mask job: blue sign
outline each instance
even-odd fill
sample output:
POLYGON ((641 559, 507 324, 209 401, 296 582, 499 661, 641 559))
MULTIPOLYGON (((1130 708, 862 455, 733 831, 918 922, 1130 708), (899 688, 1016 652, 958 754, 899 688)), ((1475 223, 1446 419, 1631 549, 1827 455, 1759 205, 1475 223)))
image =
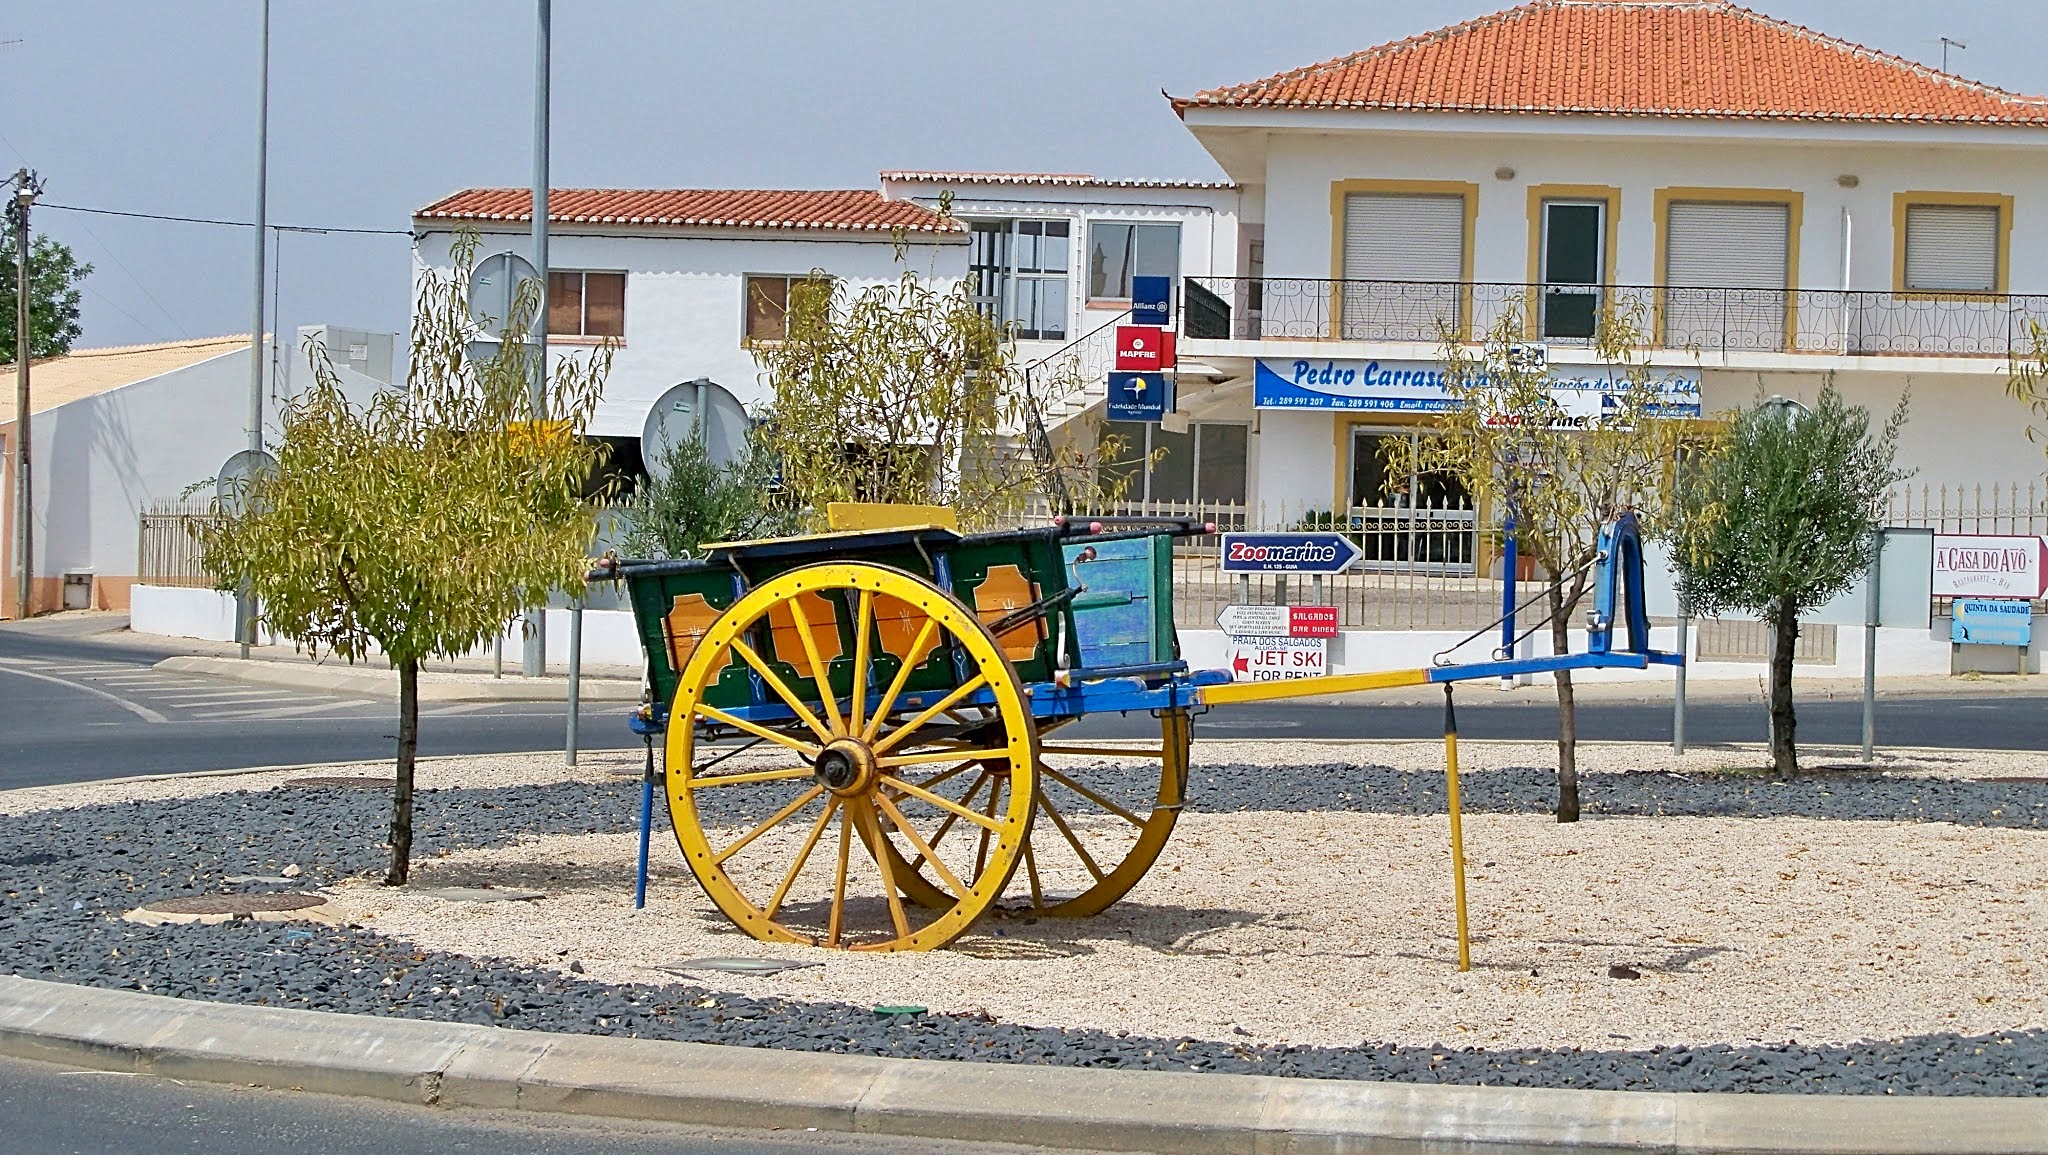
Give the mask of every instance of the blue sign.
POLYGON ((1170 325, 1172 278, 1166 276, 1141 275, 1132 277, 1131 324, 1164 327, 1170 325))
POLYGON ((1332 574, 1344 572, 1364 555, 1356 543, 1342 533, 1229 533, 1222 535, 1222 572, 1274 572, 1332 574))
POLYGON ((1165 375, 1154 372, 1111 372, 1108 378, 1106 416, 1110 421, 1159 422, 1171 408, 1171 392, 1165 375))
POLYGON ((1977 599, 1960 599, 1953 600, 1952 642, 1962 644, 2015 646, 2024 647, 2030 645, 2032 606, 2029 600, 1977 599))
MULTIPOLYGON (((1308 409, 1422 413, 1445 412, 1459 407, 1445 384, 1444 365, 1435 361, 1257 360, 1254 372, 1254 407, 1265 409, 1308 409)), ((1628 384, 1603 367, 1551 365, 1547 387, 1556 406, 1558 427, 1592 426, 1611 416, 1628 384)), ((1662 417, 1701 417, 1700 374, 1698 369, 1661 369, 1655 380, 1658 396, 1651 415, 1662 417)))

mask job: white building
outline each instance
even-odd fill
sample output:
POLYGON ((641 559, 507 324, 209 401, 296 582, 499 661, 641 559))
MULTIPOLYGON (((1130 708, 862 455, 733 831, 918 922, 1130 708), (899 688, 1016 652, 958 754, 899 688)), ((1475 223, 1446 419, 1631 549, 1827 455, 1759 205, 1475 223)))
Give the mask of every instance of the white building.
MULTIPOLYGON (((1848 399, 1882 415, 1910 388, 1913 405, 1900 456, 1923 482, 1956 486, 2034 481, 2045 469, 2020 407, 2004 395, 2008 361, 2048 306, 2048 99, 2012 95, 1715 0, 1545 0, 1271 77, 1173 100, 1188 129, 1242 189, 1243 244, 1263 259, 1238 277, 1199 281, 1182 319, 1181 356, 1217 368, 1226 379, 1209 388, 1183 380, 1183 407, 1252 424, 1250 493, 1270 514, 1385 504, 1377 444, 1428 429, 1428 415, 1403 409, 1438 363, 1439 322, 1474 340, 1514 306, 1563 372, 1594 361, 1586 339, 1600 305, 1638 306, 1655 367, 1697 387, 1708 414, 1768 393, 1810 398, 1830 374, 1848 399)), ((1417 477, 1416 495, 1456 498, 1455 482, 1417 477)))
MULTIPOLYGON (((250 371, 247 335, 136 346, 79 350, 32 365, 31 470, 34 497, 32 610, 38 613, 64 608, 127 609, 131 590, 145 569, 139 554, 138 515, 153 504, 174 502, 197 485, 210 499, 213 479, 228 457, 245 447, 250 371)), ((326 341, 338 373, 356 397, 391 379, 393 336, 318 326, 300 330, 300 344, 308 337, 326 341)), ((13 443, 17 425, 12 387, 0 397, 0 484, 6 495, 0 515, 0 571, 7 575, 0 616, 16 617, 13 443)), ((278 406, 291 392, 279 372, 267 387, 266 412, 273 441, 278 406)), ((11 383, 14 371, 10 365, 0 372, 11 383)))
MULTIPOLYGON (((631 466, 648 408, 671 385, 708 376, 753 406, 768 399, 753 348, 780 335, 788 282, 821 271, 855 292, 898 279, 906 270, 948 287, 971 275, 990 315, 1011 325, 1025 363, 1063 354, 1086 370, 1093 387, 1044 398, 1054 423, 1100 403, 1115 321, 1128 313, 1131 276, 1228 277, 1242 267, 1235 186, 1221 182, 1103 180, 1083 175, 889 172, 877 190, 554 190, 550 195, 551 355, 569 356, 608 337, 618 341, 613 368, 591 432, 614 441, 615 459, 631 466)), ((418 266, 445 270, 457 228, 478 228, 481 254, 527 251, 531 199, 528 190, 472 188, 442 199, 414 214, 418 266)))

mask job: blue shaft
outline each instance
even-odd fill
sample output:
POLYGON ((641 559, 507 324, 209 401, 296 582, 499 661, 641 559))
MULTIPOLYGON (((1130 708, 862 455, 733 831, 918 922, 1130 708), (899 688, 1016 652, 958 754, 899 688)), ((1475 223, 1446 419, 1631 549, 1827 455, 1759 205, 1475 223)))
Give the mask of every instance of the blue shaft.
POLYGON ((1504 659, 1512 659, 1516 633, 1516 626, 1518 547, 1514 513, 1510 508, 1504 523, 1503 576, 1503 614, 1501 647, 1504 659))
POLYGON ((644 909, 646 895, 653 794, 653 777, 651 773, 643 776, 639 848, 634 909, 644 909))

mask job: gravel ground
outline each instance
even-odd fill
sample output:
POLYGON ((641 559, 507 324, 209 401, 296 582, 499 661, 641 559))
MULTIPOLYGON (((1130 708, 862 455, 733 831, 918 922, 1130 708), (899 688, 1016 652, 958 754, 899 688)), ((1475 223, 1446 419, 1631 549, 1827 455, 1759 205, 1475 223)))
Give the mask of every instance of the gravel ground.
MULTIPOLYGON (((1325 1029, 1312 1007, 1216 1031, 1167 998, 1132 1004, 1130 1021, 1054 1028, 983 1006, 904 1017, 794 989, 818 970, 759 979, 606 983, 597 965, 580 975, 530 961, 539 949, 471 959, 380 929, 388 914, 359 928, 239 922, 215 927, 140 927, 118 917, 146 899, 274 886, 224 880, 302 867, 296 888, 340 885, 381 869, 382 792, 331 788, 255 790, 285 776, 191 779, 0 796, 0 967, 27 976, 222 1000, 559 1030, 915 1057, 1442 1082, 1706 1091, 2048 1095, 2048 1031, 2041 1028, 2041 829, 2048 816, 2048 783, 1823 776, 1783 785, 1711 770, 1754 761, 1755 753, 1689 755, 1680 772, 1601 773, 1601 769, 1672 764, 1654 747, 1587 747, 1586 813, 1601 820, 1564 830, 1542 820, 1554 788, 1537 745, 1484 744, 1465 751, 1479 970, 1462 977, 1446 969, 1449 938, 1442 904, 1391 907, 1340 933, 1357 941, 1327 955, 1351 963, 1349 1001, 1400 1008, 1394 1030, 1325 1029), (1863 931, 1832 925, 1850 893, 1960 911, 1982 938, 1927 939, 1924 918, 1863 931), (1726 1037, 1672 1031, 1666 1004, 1702 975, 1738 979, 1726 1037), (1774 915, 1787 935, 1774 956, 1684 943, 1688 919, 1767 924, 1774 915), (1925 1002, 1918 1032, 1848 1040, 1837 1002, 1900 985, 1879 1002, 1896 1019, 1925 1002), (1498 1015, 1508 997, 1605 1027, 1559 1046, 1537 1021, 1498 1015), (1533 877, 1505 855, 1541 855, 1545 880, 1583 898, 1561 914, 1515 897, 1533 877), (1710 887, 1691 881, 1711 846, 1742 845, 1747 868, 1710 887), (1818 979, 1800 964, 1827 949, 1872 963, 1818 979), (1638 967, 1642 981, 1609 980, 1595 969, 1610 960, 1638 967), (1693 911, 1588 896, 1642 892, 1693 911), (1552 955, 1556 969, 1524 977, 1522 961, 1552 955), (1919 986, 1948 973, 1956 992, 1919 986), (780 993, 746 994, 747 984, 779 984, 780 993)), ((1397 861, 1441 883, 1442 775, 1393 768, 1431 765, 1432 746, 1213 743, 1198 749, 1190 815, 1165 890, 1140 890, 1131 911, 1088 924, 1040 924, 1011 951, 1039 968, 1067 967, 1070 952, 1144 950, 1167 958, 1186 1004, 1219 1001, 1247 976, 1274 968, 1296 985, 1317 980, 1318 930, 1274 916, 1288 887, 1329 871, 1354 889, 1401 886, 1397 861), (1171 910, 1197 866, 1214 886, 1223 862, 1277 901, 1171 910), (1122 918, 1162 918, 1155 940, 1111 942, 1099 930, 1122 918), (1280 866, 1270 875, 1243 859, 1259 843, 1280 866), (1261 951, 1291 936, 1299 961, 1261 951)), ((447 878, 529 838, 570 838, 544 889, 623 894, 616 848, 637 817, 637 783, 590 764, 576 780, 532 757, 428 765, 417 840, 422 882, 447 878)), ((1913 754, 1897 770, 2039 776, 2040 758, 1939 764, 1913 754)), ((908 963, 1020 965, 968 951, 908 963)), ((919 976, 910 1000, 944 1008, 947 992, 919 976)), ((723 934, 719 953, 763 955, 762 944, 723 934)), ((688 882, 671 877, 662 892, 685 904, 688 882)), ((1132 986, 1099 978, 1105 1004, 1132 986)))

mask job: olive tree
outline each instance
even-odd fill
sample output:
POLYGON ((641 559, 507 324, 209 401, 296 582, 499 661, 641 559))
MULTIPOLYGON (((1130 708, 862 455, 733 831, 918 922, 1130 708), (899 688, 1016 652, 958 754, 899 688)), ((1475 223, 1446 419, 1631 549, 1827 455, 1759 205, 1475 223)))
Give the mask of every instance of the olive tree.
POLYGON ((621 547, 632 557, 683 558, 698 556, 704 543, 775 536, 795 531, 795 517, 775 495, 772 459, 756 445, 752 435, 740 460, 724 464, 713 459, 701 437, 687 436, 677 442, 655 448, 659 467, 643 478, 620 512, 627 528, 621 547))
POLYGON ((856 291, 822 273, 789 284, 785 337, 754 350, 775 400, 761 427, 760 447, 774 458, 788 501, 814 529, 822 527, 828 503, 871 502, 952 506, 964 527, 981 528, 1008 523, 1026 510, 1036 496, 1088 484, 1097 475, 1088 453, 1070 447, 1055 449, 1030 437, 1030 411, 1012 339, 977 306, 969 281, 944 287, 907 270, 896 281, 856 291))
MULTIPOLYGON (((1402 439, 1389 439, 1390 478, 1405 478, 1409 472, 1444 472, 1457 476, 1481 508, 1512 521, 1519 554, 1533 559, 1549 577, 1542 593, 1553 653, 1569 653, 1572 618, 1592 587, 1601 528, 1627 510, 1653 521, 1670 460, 1684 424, 1666 418, 1668 399, 1650 367, 1635 351, 1641 344, 1641 307, 1604 309, 1596 326, 1597 371, 1610 379, 1598 414, 1570 413, 1559 402, 1548 365, 1527 350, 1527 326, 1522 311, 1510 304, 1475 350, 1447 330, 1443 341, 1444 385, 1452 405, 1434 432, 1411 447, 1402 439)), ((1553 673, 1559 710, 1557 819, 1567 823, 1579 819, 1574 688, 1570 670, 1553 673)))
POLYGON ((472 358, 467 291, 478 241, 468 232, 454 246, 452 272, 425 271, 418 286, 406 389, 381 392, 366 404, 351 402, 320 346, 307 346, 315 382, 283 407, 276 473, 252 480, 238 515, 223 511, 198 529, 204 562, 224 590, 245 586, 260 603, 262 621, 315 655, 332 654, 352 663, 380 652, 397 671, 399 722, 387 885, 402 885, 409 872, 420 665, 425 658, 469 652, 493 637, 516 615, 562 589, 580 587, 602 496, 585 499, 585 483, 602 461, 602 446, 581 437, 609 367, 610 349, 560 362, 535 399, 526 335, 540 298, 536 283, 519 287, 505 339, 491 359, 472 358))
POLYGON ((1738 610, 1771 624, 1774 640, 1770 662, 1770 707, 1773 768, 1780 778, 1798 773, 1792 679, 1799 617, 1848 589, 1871 565, 1888 489, 1906 476, 1895 467, 1896 443, 1907 417, 1908 396, 1902 393, 1888 421, 1873 431, 1869 411, 1846 402, 1829 379, 1811 406, 1760 395, 1752 405, 1731 415, 1722 434, 1680 478, 1667 531, 1679 572, 1679 601, 1693 617, 1738 610))

